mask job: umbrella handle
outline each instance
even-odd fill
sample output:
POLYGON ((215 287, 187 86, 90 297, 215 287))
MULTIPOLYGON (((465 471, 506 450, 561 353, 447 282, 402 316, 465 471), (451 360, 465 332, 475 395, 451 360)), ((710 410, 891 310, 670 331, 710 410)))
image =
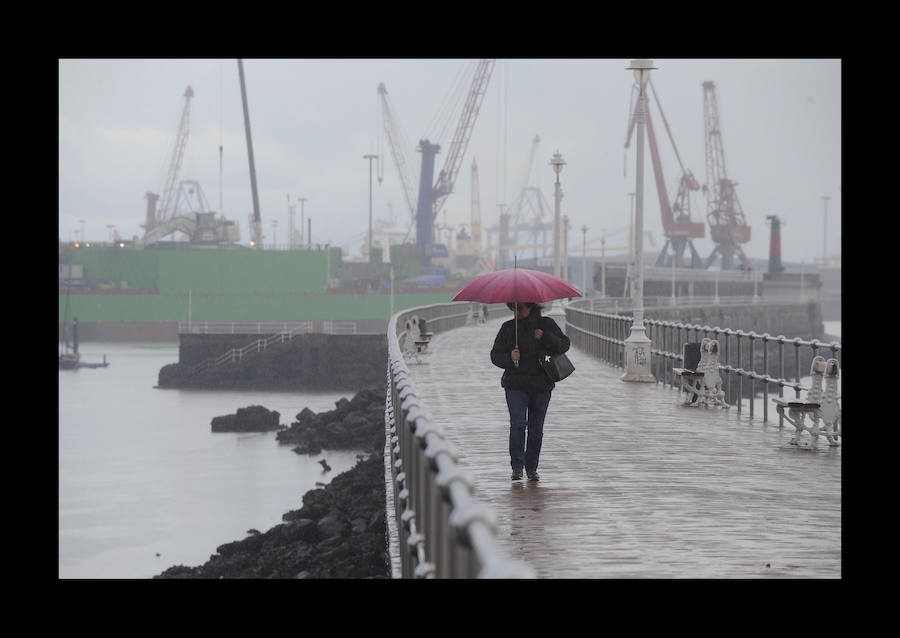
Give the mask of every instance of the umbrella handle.
MULTIPOLYGON (((514 299, 513 303, 514 309, 513 311, 514 313, 515 339, 515 349, 518 349, 518 330, 517 307, 517 303, 514 299)), ((514 271, 517 267, 517 255, 514 255, 514 271)), ((519 361, 514 361, 514 367, 517 368, 519 367, 519 361)))

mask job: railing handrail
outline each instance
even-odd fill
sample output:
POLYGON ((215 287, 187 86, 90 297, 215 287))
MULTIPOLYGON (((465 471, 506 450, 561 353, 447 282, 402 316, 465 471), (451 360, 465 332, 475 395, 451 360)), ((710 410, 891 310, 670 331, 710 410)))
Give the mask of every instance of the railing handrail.
POLYGON ((399 562, 398 576, 424 578, 444 577, 535 578, 535 573, 525 563, 506 557, 496 542, 496 514, 472 495, 473 487, 470 475, 457 462, 458 456, 454 446, 445 438, 442 427, 433 423, 424 400, 417 395, 400 346, 400 335, 405 335, 405 321, 414 315, 425 319, 430 332, 435 333, 464 325, 468 314, 468 302, 452 302, 409 309, 393 314, 387 328, 388 354, 385 422, 386 432, 386 475, 387 507, 391 508, 398 526, 390 525, 392 563, 399 562), (466 309, 455 313, 455 308, 466 309))

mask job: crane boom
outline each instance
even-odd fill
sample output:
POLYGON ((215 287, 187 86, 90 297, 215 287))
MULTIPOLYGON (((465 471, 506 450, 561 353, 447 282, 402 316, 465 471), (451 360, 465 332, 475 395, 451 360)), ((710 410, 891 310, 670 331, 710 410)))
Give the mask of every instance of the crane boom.
POLYGON ((380 83, 377 90, 382 111, 382 122, 395 166, 401 181, 403 194, 409 208, 411 220, 415 220, 416 210, 416 199, 414 194, 417 185, 413 183, 409 175, 406 156, 403 150, 407 146, 401 141, 402 136, 399 128, 394 118, 394 112, 384 83, 380 83))
POLYGON ((447 198, 451 193, 475 124, 495 62, 493 59, 484 59, 479 61, 463 111, 452 140, 447 158, 434 187, 435 197, 433 204, 433 219, 437 216, 447 198))
POLYGON ((155 217, 151 220, 148 215, 146 232, 151 230, 155 226, 166 221, 173 216, 172 201, 175 193, 178 174, 180 170, 189 134, 190 108, 190 101, 194 94, 192 87, 188 85, 183 95, 185 102, 166 180, 160 200, 162 205, 156 208, 155 217))
POLYGON ((706 188, 708 193, 707 216, 712 238, 717 247, 707 260, 710 265, 720 253, 722 257, 722 269, 730 269, 733 264, 733 255, 737 253, 746 266, 747 261, 739 245, 750 241, 751 233, 735 190, 736 184, 727 177, 725 158, 720 125, 715 83, 711 81, 703 81, 706 164, 706 188))
MULTIPOLYGON (((664 234, 667 240, 657 259, 657 265, 664 265, 668 252, 670 242, 675 252, 674 258, 677 265, 683 265, 683 255, 686 248, 690 249, 692 256, 692 266, 699 267, 703 264, 691 241, 692 238, 703 238, 705 234, 705 225, 701 222, 691 222, 690 215, 689 190, 698 190, 699 186, 691 173, 685 170, 679 155, 672 135, 664 116, 657 95, 656 102, 680 166, 682 170, 677 197, 673 206, 666 191, 666 185, 657 141, 649 109, 649 99, 645 92, 643 108, 652 163, 659 202, 664 234)), ((625 146, 628 148, 634 127, 636 108, 630 120, 625 146)))

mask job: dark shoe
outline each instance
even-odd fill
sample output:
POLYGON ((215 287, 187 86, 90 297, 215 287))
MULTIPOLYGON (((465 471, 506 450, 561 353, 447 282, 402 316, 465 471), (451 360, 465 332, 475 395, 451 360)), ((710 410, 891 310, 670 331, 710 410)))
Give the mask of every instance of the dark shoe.
POLYGON ((511 480, 521 480, 522 478, 522 470, 521 468, 519 469, 513 469, 512 472, 511 476, 511 480))
POLYGON ((539 474, 535 471, 529 471, 531 472, 527 472, 527 476, 528 480, 537 481, 541 480, 540 479, 539 474))

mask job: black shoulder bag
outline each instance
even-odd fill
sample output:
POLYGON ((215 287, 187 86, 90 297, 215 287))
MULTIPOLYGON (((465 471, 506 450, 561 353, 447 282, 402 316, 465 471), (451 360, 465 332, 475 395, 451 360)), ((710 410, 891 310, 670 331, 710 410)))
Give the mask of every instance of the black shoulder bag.
POLYGON ((574 366, 564 353, 551 354, 543 350, 539 354, 539 364, 552 383, 556 383, 570 376, 574 370, 574 366))
POLYGON ((573 365, 564 353, 556 354, 551 354, 544 352, 539 355, 539 362, 542 368, 552 382, 558 382, 570 376, 575 369, 573 365))

